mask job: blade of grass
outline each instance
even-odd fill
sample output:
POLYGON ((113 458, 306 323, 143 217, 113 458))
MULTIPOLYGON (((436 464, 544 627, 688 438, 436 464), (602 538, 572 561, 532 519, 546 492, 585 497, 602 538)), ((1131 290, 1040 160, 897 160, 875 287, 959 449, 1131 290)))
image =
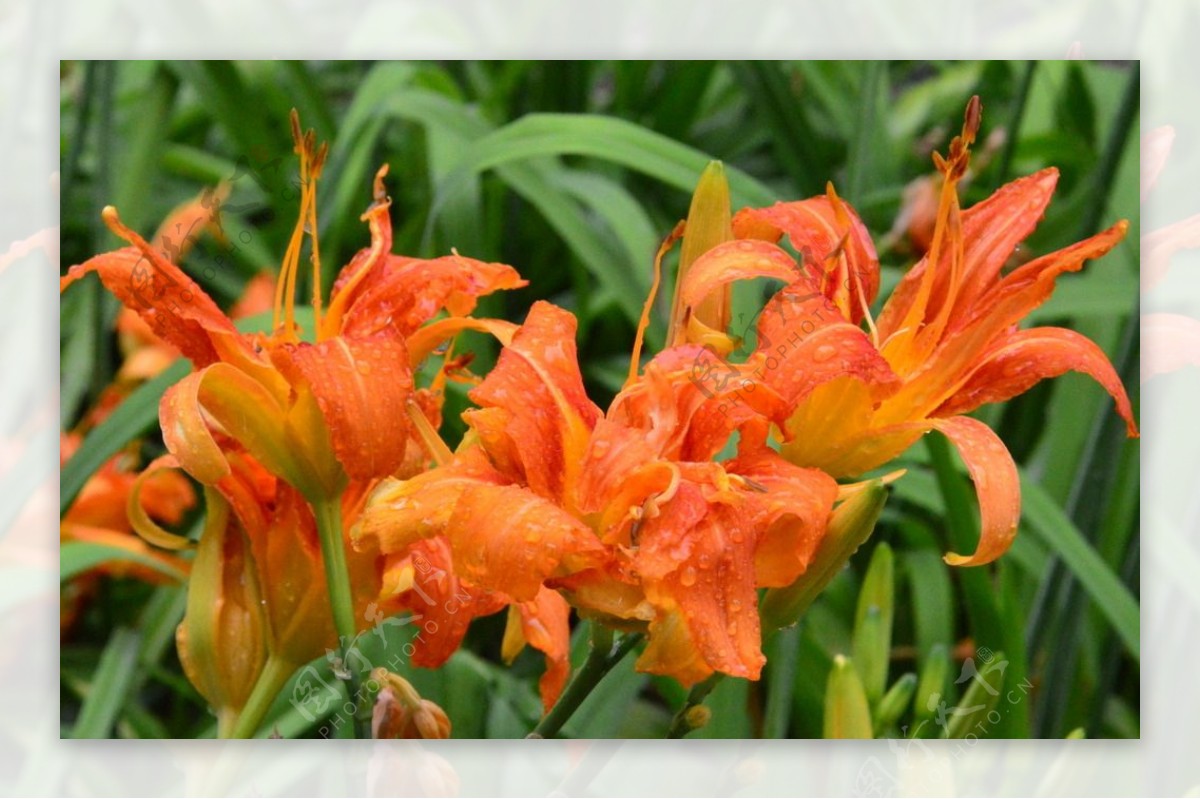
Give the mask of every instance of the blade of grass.
POLYGON ((800 629, 799 625, 779 630, 768 643, 767 659, 766 706, 761 737, 770 739, 787 738, 788 734, 799 655, 800 629))
POLYGON ((783 65, 777 62, 749 61, 730 64, 734 74, 750 99, 756 114, 768 130, 774 155, 791 179, 800 194, 806 196, 820 193, 830 175, 829 154, 821 137, 816 133, 804 104, 794 95, 783 65))
POLYGON ((119 628, 114 631, 105 647, 83 702, 79 716, 71 731, 71 737, 78 739, 108 738, 121 711, 129 687, 134 679, 137 656, 141 642, 139 632, 128 628, 119 628))

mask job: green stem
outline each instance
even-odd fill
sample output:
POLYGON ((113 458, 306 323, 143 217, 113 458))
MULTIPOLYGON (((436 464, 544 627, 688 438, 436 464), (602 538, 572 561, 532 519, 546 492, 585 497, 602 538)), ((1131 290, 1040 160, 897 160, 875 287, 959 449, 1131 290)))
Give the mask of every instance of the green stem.
POLYGON ((361 684, 361 676, 351 667, 348 655, 355 642, 358 630, 355 616, 353 596, 343 537, 340 497, 333 499, 314 502, 313 507, 322 552, 332 616, 339 639, 339 651, 348 676, 346 680, 350 699, 355 705, 355 732, 357 738, 370 738, 369 714, 361 684))
POLYGON ((689 717, 693 708, 700 706, 724 677, 724 673, 716 672, 703 681, 693 686, 688 695, 683 706, 676 714, 668 731, 667 738, 681 738, 692 732, 696 728, 689 717))
POLYGON ((617 646, 613 649, 613 630, 598 624, 593 624, 590 652, 585 662, 567 687, 557 703, 535 728, 529 737, 554 738, 562 727, 608 673, 643 637, 639 634, 630 634, 623 637, 617 646))
POLYGON ((232 718, 223 715, 218 718, 218 736, 222 738, 252 738, 255 734, 278 695, 296 670, 296 666, 280 657, 270 655, 242 711, 232 718))

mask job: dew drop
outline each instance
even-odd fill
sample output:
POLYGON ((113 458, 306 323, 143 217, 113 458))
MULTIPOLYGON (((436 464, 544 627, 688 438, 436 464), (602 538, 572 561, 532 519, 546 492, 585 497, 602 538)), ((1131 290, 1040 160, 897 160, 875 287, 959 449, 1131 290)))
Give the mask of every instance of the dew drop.
POLYGON ((817 362, 827 362, 836 356, 838 349, 834 346, 827 343, 816 348, 813 353, 813 360, 817 362))
POLYGON ((680 583, 686 587, 690 587, 694 585, 697 577, 695 568, 689 565, 683 569, 680 578, 680 583))

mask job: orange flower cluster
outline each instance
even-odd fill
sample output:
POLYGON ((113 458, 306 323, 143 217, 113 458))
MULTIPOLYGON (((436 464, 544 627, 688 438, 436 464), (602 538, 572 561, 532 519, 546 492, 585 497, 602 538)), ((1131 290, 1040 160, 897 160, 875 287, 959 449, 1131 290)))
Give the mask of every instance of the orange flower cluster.
MULTIPOLYGON (((981 499, 982 537, 974 554, 946 556, 959 566, 984 564, 1004 553, 1016 531, 1020 502, 1016 468, 1002 442, 985 424, 961 414, 1026 391, 1038 380, 1074 369, 1091 375, 1110 391, 1135 436, 1128 399, 1109 362, 1093 343, 1065 329, 1016 327, 1051 292, 1057 276, 1107 252, 1123 238, 1126 223, 1004 274, 1010 253, 1032 230, 1054 191, 1053 169, 1016 181, 972 209, 960 210, 957 192, 980 119, 976 100, 946 157, 936 156, 941 190, 927 254, 905 277, 874 320, 870 311, 881 281, 874 243, 855 211, 830 188, 825 196, 732 213, 720 164, 703 174, 689 213, 660 249, 626 384, 605 410, 588 398, 579 369, 572 313, 537 301, 521 326, 468 316, 480 295, 525 284, 511 267, 452 255, 427 261, 393 255, 384 166, 376 176, 374 201, 364 215, 372 240, 340 273, 327 306, 322 303, 314 192, 326 152, 294 125, 302 182, 301 213, 278 276, 273 333, 244 336, 187 275, 105 209, 105 220, 130 246, 72 268, 62 287, 91 272, 197 368, 164 396, 159 416, 169 454, 146 469, 144 486, 160 469, 179 467, 203 484, 226 558, 210 572, 204 600, 237 609, 247 675, 223 675, 192 657, 188 673, 214 705, 239 710, 265 657, 298 666, 336 642, 339 581, 348 576, 358 629, 372 600, 427 619, 412 659, 433 668, 455 653, 472 619, 509 609, 502 653, 510 661, 527 644, 546 655, 542 702, 552 707, 567 681, 571 609, 596 623, 647 636, 637 668, 693 684, 717 672, 757 680, 764 664, 759 591, 793 589, 808 577, 837 505, 862 488, 835 482, 885 466, 931 429, 949 436, 963 456, 981 499), (504 346, 497 364, 469 393, 466 436, 453 453, 439 438, 442 387, 458 370, 447 341, 467 328, 492 333, 504 346), (729 331, 731 284, 760 276, 783 281, 758 318, 748 356, 734 357, 742 342, 729 331), (682 240, 667 346, 642 365, 641 351, 666 251, 682 240), (313 328, 303 339, 293 302, 305 235, 312 236, 313 328), (418 366, 439 356, 443 363, 432 386, 416 386, 418 366), (237 585, 246 596, 236 596, 227 569, 246 575, 237 585)), ((182 646, 192 651, 193 628, 212 642, 219 617, 190 605, 182 646)), ((135 526, 154 543, 175 547, 188 544, 136 511, 135 526)), ((391 716, 389 736, 409 729, 391 716)))

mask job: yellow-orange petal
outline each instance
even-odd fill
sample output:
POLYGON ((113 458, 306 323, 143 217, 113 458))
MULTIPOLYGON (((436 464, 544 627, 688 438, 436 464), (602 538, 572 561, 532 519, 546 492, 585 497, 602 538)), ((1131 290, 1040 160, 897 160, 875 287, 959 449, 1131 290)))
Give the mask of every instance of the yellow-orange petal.
POLYGON ((409 432, 409 424, 405 408, 413 393, 413 377, 408 365, 408 353, 402 338, 392 331, 386 331, 364 338, 339 336, 317 343, 285 344, 272 351, 272 359, 292 385, 303 384, 311 391, 324 418, 337 459, 352 478, 366 480, 388 476, 403 463, 409 432))
POLYGON ((646 647, 636 662, 636 669, 641 672, 672 677, 685 687, 689 687, 710 677, 715 671, 701 655, 691 634, 689 626, 677 608, 659 614, 650 624, 646 647))
POLYGON ((1137 436, 1137 429, 1129 399, 1120 378, 1104 353, 1094 342, 1078 333, 1066 329, 1045 327, 1016 331, 989 352, 960 389, 937 410, 938 415, 953 415, 967 413, 984 404, 1004 401, 1025 392, 1042 379, 1059 376, 1069 371, 1077 371, 1089 375, 1103 386, 1113 398, 1118 412, 1126 422, 1128 435, 1137 436))
POLYGON ((130 490, 127 503, 127 513, 131 527, 143 540, 157 547, 174 550, 183 549, 191 546, 192 542, 186 537, 167 531, 153 520, 143 504, 141 496, 143 488, 147 482, 165 470, 180 469, 180 464, 173 455, 164 455, 152 461, 134 481, 130 490))
POLYGON ((969 556, 953 553, 945 555, 947 564, 958 566, 977 566, 989 563, 1007 551, 1016 535, 1020 515, 1021 503, 1018 471, 1012 457, 999 437, 984 423, 969 417, 957 416, 931 421, 931 427, 946 435, 957 449, 975 485, 981 512, 981 535, 975 552, 969 556))
POLYGON ((312 480, 317 471, 308 464, 304 453, 295 451, 284 429, 284 412, 270 392, 254 379, 228 364, 216 363, 183 379, 165 393, 160 404, 160 419, 165 444, 184 470, 204 484, 214 484, 231 473, 229 463, 210 426, 210 420, 249 451, 269 471, 309 494, 319 493, 319 487, 312 480))

